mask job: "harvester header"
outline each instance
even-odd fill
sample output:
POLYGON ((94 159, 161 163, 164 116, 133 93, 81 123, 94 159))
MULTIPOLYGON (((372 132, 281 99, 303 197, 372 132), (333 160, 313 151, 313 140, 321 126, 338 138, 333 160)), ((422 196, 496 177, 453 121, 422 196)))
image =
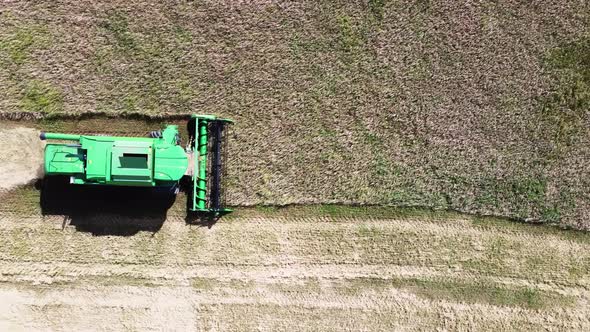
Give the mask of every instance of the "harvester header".
POLYGON ((45 148, 44 160, 45 176, 69 176, 71 185, 100 185, 169 188, 170 192, 177 193, 181 179, 186 175, 191 181, 189 211, 218 214, 232 212, 223 205, 222 177, 224 172, 225 128, 233 121, 209 115, 193 115, 187 125, 189 137, 185 147, 182 147, 178 126, 168 124, 163 131, 152 131, 148 137, 124 137, 79 135, 41 132, 40 140, 68 141, 65 143, 48 143, 45 148))

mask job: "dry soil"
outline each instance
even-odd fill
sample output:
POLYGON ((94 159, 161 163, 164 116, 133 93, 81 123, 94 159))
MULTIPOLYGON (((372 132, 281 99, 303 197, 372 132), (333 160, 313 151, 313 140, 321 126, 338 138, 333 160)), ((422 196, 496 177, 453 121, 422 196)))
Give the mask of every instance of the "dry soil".
POLYGON ((222 220, 210 228, 186 225, 183 219, 171 216, 157 233, 140 232, 132 236, 96 236, 76 229, 57 217, 0 217, 0 328, 12 330, 210 330, 214 331, 237 330, 369 330, 374 331, 413 330, 590 330, 589 286, 590 244, 587 235, 493 221, 475 221, 469 218, 435 218, 309 217, 254 214, 222 220))
POLYGON ((17 127, 15 128, 0 128, 0 191, 9 189, 18 185, 26 184, 41 176, 42 178, 43 153, 44 143, 39 138, 39 131, 31 128, 17 127))

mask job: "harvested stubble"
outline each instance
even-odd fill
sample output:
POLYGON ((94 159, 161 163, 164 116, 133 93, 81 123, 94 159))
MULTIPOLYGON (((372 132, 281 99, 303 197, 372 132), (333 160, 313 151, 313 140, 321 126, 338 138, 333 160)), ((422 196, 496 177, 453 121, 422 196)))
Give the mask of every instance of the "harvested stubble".
POLYGON ((245 211, 210 228, 187 226, 182 219, 170 217, 157 233, 141 232, 133 236, 94 236, 71 225, 62 230, 62 218, 0 217, 0 308, 0 326, 11 331, 20 327, 43 330, 147 329, 200 330, 302 330, 368 330, 372 331, 409 330, 586 330, 590 328, 588 300, 590 244, 587 233, 560 231, 548 227, 489 220, 477 220, 460 215, 399 213, 396 217, 373 217, 344 207, 342 212, 354 212, 355 217, 331 217, 338 207, 320 216, 301 216, 302 208, 273 211, 245 211))

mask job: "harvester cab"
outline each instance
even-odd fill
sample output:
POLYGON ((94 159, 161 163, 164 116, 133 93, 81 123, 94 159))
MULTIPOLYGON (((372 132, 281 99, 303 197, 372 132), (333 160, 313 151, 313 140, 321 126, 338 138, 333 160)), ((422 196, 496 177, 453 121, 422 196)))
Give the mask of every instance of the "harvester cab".
POLYGON ((45 176, 61 175, 69 176, 71 185, 98 185, 169 188, 171 192, 177 193, 181 179, 185 176, 190 177, 190 190, 188 209, 193 212, 212 214, 216 216, 230 212, 224 205, 222 180, 224 174, 225 128, 233 121, 209 115, 193 115, 187 125, 189 138, 184 149, 181 144, 178 126, 169 124, 163 131, 152 131, 148 137, 123 137, 78 135, 41 132, 40 140, 70 141, 72 143, 48 143, 45 148, 44 159, 45 176))

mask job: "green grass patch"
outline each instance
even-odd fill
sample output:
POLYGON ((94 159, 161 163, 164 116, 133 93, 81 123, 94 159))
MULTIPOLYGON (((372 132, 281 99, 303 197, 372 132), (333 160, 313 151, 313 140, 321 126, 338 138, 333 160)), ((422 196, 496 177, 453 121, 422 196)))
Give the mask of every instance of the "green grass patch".
POLYGON ((364 43, 359 27, 355 24, 350 16, 345 15, 337 16, 338 27, 340 31, 340 40, 342 49, 346 51, 346 52, 350 52, 364 43))
POLYGON ((373 16, 379 21, 383 20, 384 13, 384 9, 386 2, 386 0, 369 0, 368 3, 369 8, 373 16))
POLYGON ((515 175, 511 177, 503 179, 499 179, 495 177, 481 177, 474 185, 474 191, 475 193, 473 201, 467 201, 460 204, 465 205, 474 205, 484 209, 497 210, 509 203, 511 204, 513 211, 513 217, 522 219, 533 217, 540 219, 542 210, 550 204, 547 195, 547 179, 541 175, 530 174, 519 176, 515 175))
POLYGON ((543 110, 543 134, 549 134, 552 141, 557 147, 547 156, 551 159, 557 159, 564 153, 577 141, 584 127, 584 115, 590 108, 590 35, 580 39, 568 42, 555 49, 551 50, 544 60, 545 66, 553 75, 553 92, 542 100, 543 110))
POLYGON ((274 213, 278 211, 279 207, 275 206, 268 206, 260 205, 255 207, 256 211, 257 211, 264 214, 270 214, 274 213))
MULTIPOLYGON (((240 207, 236 208, 233 213, 223 217, 230 220, 242 218, 257 217, 275 217, 300 218, 331 217, 336 221, 340 218, 355 218, 360 219, 364 218, 383 219, 417 219, 442 223, 454 220, 469 220, 474 227, 482 229, 492 229, 508 233, 517 232, 530 235, 542 236, 553 235, 565 240, 578 241, 583 244, 590 242, 590 233, 573 229, 561 227, 553 224, 539 223, 528 223, 516 220, 491 216, 481 216, 469 215, 458 212, 446 210, 436 210, 418 207, 370 206, 360 206, 328 204, 320 205, 304 205, 270 206, 240 207)), ((369 231, 360 229, 359 232, 369 231)))
POLYGON ((28 59, 30 55, 34 50, 48 46, 50 42, 50 35, 47 29, 42 25, 21 25, 14 28, 5 35, 0 38, 0 54, 5 54, 12 64, 23 65, 28 59))
POLYGON ((473 225, 478 228, 487 229, 497 229, 508 233, 515 232, 520 232, 524 234, 538 236, 546 236, 551 235, 566 240, 576 241, 582 244, 586 244, 590 242, 590 233, 570 228, 566 228, 555 225, 538 223, 528 223, 520 221, 516 221, 506 218, 501 218, 489 216, 471 216, 470 219, 473 225))
POLYGON ((567 107, 573 111, 578 111, 582 112, 590 108, 590 35, 581 39, 569 42, 554 50, 552 50, 546 60, 546 64, 557 72, 561 85, 560 89, 552 96, 555 101, 567 107))
POLYGON ((287 294, 313 294, 319 296, 328 292, 354 296, 368 291, 373 292, 386 292, 392 288, 399 289, 413 293, 420 297, 435 301, 445 301, 469 304, 483 304, 531 309, 560 308, 574 306, 576 299, 570 296, 566 296, 550 291, 541 290, 529 287, 511 286, 489 283, 477 283, 447 280, 408 278, 379 279, 379 278, 362 277, 358 278, 341 280, 334 282, 322 282, 316 278, 306 278, 302 284, 278 283, 274 284, 257 284, 251 281, 246 282, 238 280, 222 281, 204 278, 191 278, 191 285, 195 288, 201 290, 211 290, 215 288, 242 290, 269 289, 287 294))
POLYGON ((136 41, 129 28, 128 18, 126 14, 117 11, 109 15, 107 19, 103 21, 99 26, 108 32, 113 39, 119 50, 125 53, 132 52, 136 50, 138 45, 136 41))
POLYGON ((472 304, 479 303, 500 306, 506 306, 533 309, 542 309, 552 307, 565 307, 574 305, 575 298, 548 291, 543 291, 528 287, 508 287, 494 284, 461 282, 446 280, 428 280, 412 278, 408 279, 387 279, 358 278, 349 286, 351 291, 355 292, 364 288, 375 288, 383 290, 393 287, 409 291, 419 296, 430 300, 455 302, 472 304))
POLYGON ((549 207, 545 208, 541 211, 541 219, 546 222, 551 223, 558 223, 561 219, 562 218, 562 214, 558 207, 549 207))
POLYGON ((21 106, 23 110, 31 112, 39 112, 46 113, 57 112, 63 110, 63 96, 60 90, 56 87, 47 82, 45 82, 38 80, 31 80, 25 87, 21 101, 21 106))
POLYGON ((364 225, 364 224, 359 226, 358 231, 358 235, 361 237, 374 237, 378 236, 382 234, 382 231, 378 228, 374 226, 364 225))
POLYGON ((237 208, 233 214, 227 216, 233 218, 251 217, 255 216, 272 217, 324 217, 343 218, 341 217, 394 219, 407 218, 423 218, 427 219, 438 218, 459 218, 462 214, 448 211, 442 211, 419 208, 405 208, 389 206, 360 206, 329 204, 323 204, 319 205, 298 205, 276 206, 261 206, 237 208))
POLYGON ((32 184, 30 185, 20 186, 11 190, 0 193, 0 214, 7 213, 9 214, 14 213, 23 216, 40 215, 40 208, 39 204, 40 200, 40 192, 32 184))
POLYGON ((197 278, 192 278, 190 282, 192 287, 201 290, 212 290, 217 282, 218 281, 207 278, 195 277, 197 278))
MULTIPOLYGON (((123 274, 119 275, 87 275, 74 277, 67 275, 62 275, 62 271, 58 271, 51 275, 49 281, 41 281, 39 285, 35 284, 34 291, 39 294, 50 293, 63 288, 64 291, 73 287, 92 285, 95 287, 116 286, 148 287, 153 288, 160 287, 163 285, 174 284, 170 281, 165 279, 154 279, 123 274)), ((19 288, 26 289, 30 289, 31 281, 27 280, 20 280, 16 279, 9 282, 19 288)))

